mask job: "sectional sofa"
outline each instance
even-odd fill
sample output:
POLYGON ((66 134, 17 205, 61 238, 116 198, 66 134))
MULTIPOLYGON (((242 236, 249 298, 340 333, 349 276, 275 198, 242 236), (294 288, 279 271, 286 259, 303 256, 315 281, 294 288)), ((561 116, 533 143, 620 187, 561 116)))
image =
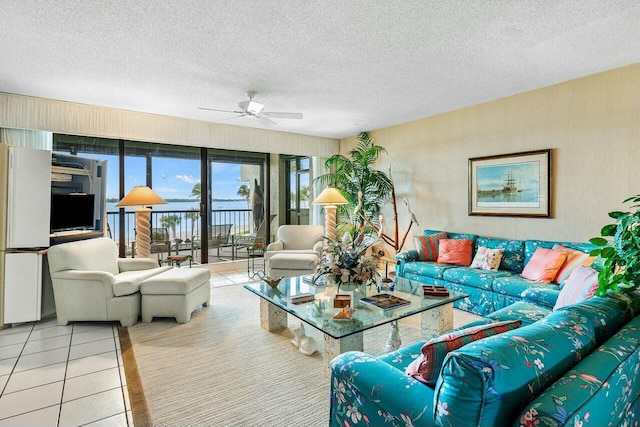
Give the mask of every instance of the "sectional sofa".
MULTIPOLYGON (((553 308, 559 293, 560 288, 557 283, 544 284, 523 278, 520 274, 535 252, 538 247, 550 249, 558 245, 588 253, 594 246, 588 243, 535 240, 511 240, 480 236, 474 234, 454 232, 445 232, 448 239, 467 239, 473 242, 473 255, 481 247, 504 250, 498 271, 491 271, 430 261, 418 261, 418 251, 414 249, 398 254, 397 259, 396 275, 423 283, 444 286, 450 289, 467 293, 468 297, 455 303, 456 308, 484 316, 519 301, 528 301, 545 308, 553 308)), ((423 235, 427 236, 445 233, 437 230, 425 230, 423 235)))
POLYGON ((579 303, 552 310, 527 301, 517 302, 474 323, 476 327, 491 322, 519 319, 522 327, 478 340, 446 353, 434 385, 430 386, 406 374, 405 370, 420 355, 424 342, 418 342, 377 358, 361 352, 350 352, 339 355, 332 362, 330 425, 337 427, 361 425, 390 426, 603 426, 636 426, 640 420, 640 292, 624 295, 594 297, 579 303))

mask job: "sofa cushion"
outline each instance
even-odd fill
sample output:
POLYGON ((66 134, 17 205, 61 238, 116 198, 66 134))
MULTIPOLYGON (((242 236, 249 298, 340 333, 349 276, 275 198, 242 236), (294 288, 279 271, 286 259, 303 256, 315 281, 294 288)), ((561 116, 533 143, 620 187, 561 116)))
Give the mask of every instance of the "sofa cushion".
POLYGON ((496 239, 497 238, 477 237, 476 242, 478 247, 483 246, 492 249, 503 249, 504 251, 500 265, 500 270, 506 270, 518 273, 521 273, 524 267, 524 241, 520 240, 496 239))
POLYGON ((473 241, 469 239, 440 239, 439 250, 437 261, 440 264, 449 264, 465 266, 469 266, 472 260, 473 246, 473 241))
POLYGON ((435 388, 435 416, 437 425, 458 426, 480 425, 485 426, 504 425, 506 420, 514 420, 530 400, 538 395, 559 377, 595 348, 595 339, 583 316, 578 313, 555 311, 536 323, 471 343, 447 355, 435 388))
POLYGON ((561 267, 553 280, 555 283, 562 284, 567 280, 572 271, 580 265, 590 266, 596 258, 590 256, 587 253, 555 244, 551 249, 558 251, 562 251, 567 253, 567 258, 561 267))
POLYGON ((422 354, 406 368, 405 373, 430 386, 434 386, 439 375, 445 356, 450 352, 472 342, 517 328, 521 325, 521 321, 515 320, 474 326, 456 331, 430 339, 425 343, 421 349, 422 354))
POLYGON ((537 248, 535 252, 529 261, 525 266, 521 274, 524 278, 535 281, 545 283, 549 283, 554 280, 557 273, 567 257, 567 253, 544 248, 537 248))
POLYGON ((129 295, 134 293, 139 292, 141 283, 147 279, 157 275, 170 269, 171 268, 166 266, 164 267, 158 267, 147 270, 134 270, 121 273, 115 276, 115 280, 113 284, 113 292, 115 296, 129 295))
POLYGON ((638 381, 638 368, 640 361, 640 317, 635 317, 611 338, 572 369, 567 372, 522 411, 518 418, 520 426, 540 426, 549 425, 548 420, 553 420, 554 426, 600 426, 611 425, 612 416, 619 417, 617 425, 637 425, 640 414, 630 409, 629 402, 640 396, 640 381, 638 381))
POLYGON ((484 246, 478 246, 477 250, 470 267, 485 270, 496 271, 499 269, 502 257, 503 257, 504 249, 491 249, 484 246))
POLYGON ((546 284, 530 280, 514 274, 509 276, 500 276, 495 278, 492 285, 494 292, 515 297, 521 301, 523 292, 529 289, 542 288, 547 288, 558 289, 558 286, 554 284, 546 284))
POLYGON ((414 242, 417 254, 417 261, 436 261, 438 256, 439 240, 443 238, 447 238, 447 233, 445 232, 433 234, 418 236, 414 236, 414 242))
POLYGON ((491 290, 494 279, 498 277, 504 277, 509 275, 509 273, 502 271, 490 271, 477 269, 469 267, 456 267, 448 269, 443 272, 443 279, 449 281, 482 289, 491 290))
POLYGON ((574 269, 562 288, 559 293, 558 299, 553 309, 555 310, 564 306, 577 303, 585 300, 594 296, 598 288, 598 272, 589 267, 581 265, 574 269))
POLYGON ((549 309, 541 307, 533 303, 524 301, 519 301, 506 307, 498 310, 486 316, 486 318, 496 321, 521 320, 524 326, 531 324, 549 315, 552 311, 549 309))
POLYGON ((560 290, 558 286, 550 284, 544 285, 541 284, 534 287, 529 287, 522 292, 521 297, 524 300, 538 305, 542 307, 553 309, 558 299, 560 292, 560 290))
POLYGON ((439 264, 435 262, 425 261, 414 261, 410 262, 406 262, 404 266, 403 275, 415 275, 424 276, 428 278, 442 278, 444 273, 447 269, 454 268, 454 265, 443 264, 439 264))

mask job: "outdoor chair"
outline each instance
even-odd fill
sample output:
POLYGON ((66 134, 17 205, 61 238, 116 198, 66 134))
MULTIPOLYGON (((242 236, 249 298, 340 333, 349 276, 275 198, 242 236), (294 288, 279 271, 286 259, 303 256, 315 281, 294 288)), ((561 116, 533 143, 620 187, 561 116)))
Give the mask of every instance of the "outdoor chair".
POLYGON ((164 227, 160 228, 152 228, 151 232, 151 236, 150 253, 162 253, 166 252, 168 256, 171 255, 171 249, 172 245, 169 235, 168 229, 164 227))
MULTIPOLYGON (((230 241, 231 231, 233 224, 218 224, 210 226, 207 244, 209 249, 216 248, 218 257, 220 257, 220 248, 230 246, 230 241)), ((193 257, 194 251, 202 247, 202 243, 201 236, 195 235, 192 239, 192 243, 191 247, 193 257)))

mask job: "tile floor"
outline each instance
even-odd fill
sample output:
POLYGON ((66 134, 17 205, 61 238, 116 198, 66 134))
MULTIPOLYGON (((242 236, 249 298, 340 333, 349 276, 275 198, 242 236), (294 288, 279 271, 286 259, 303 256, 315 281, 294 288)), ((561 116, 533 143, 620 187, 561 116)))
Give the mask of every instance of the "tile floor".
MULTIPOLYGON (((55 318, 48 318, 34 323, 26 323, 0 330, 0 426, 134 426, 133 422, 118 335, 118 322, 79 322, 59 327, 55 318)), ((222 271, 212 271, 211 281, 212 287, 248 282, 246 262, 222 271)))

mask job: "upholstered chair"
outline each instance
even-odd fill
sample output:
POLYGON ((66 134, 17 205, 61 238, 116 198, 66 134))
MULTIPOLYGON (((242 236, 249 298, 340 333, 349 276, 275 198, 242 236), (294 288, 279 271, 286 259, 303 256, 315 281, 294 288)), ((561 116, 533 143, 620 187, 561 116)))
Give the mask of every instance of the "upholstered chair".
POLYGON ((322 251, 324 244, 324 227, 313 225, 282 225, 278 228, 277 235, 277 240, 268 245, 264 257, 268 273, 272 274, 288 276, 297 275, 297 273, 304 274, 315 271, 315 268, 319 259, 322 255, 322 251), (286 257, 279 257, 285 264, 290 263, 292 268, 290 269, 280 261, 278 267, 271 268, 269 262, 270 258, 283 253, 286 257))
POLYGON ((58 325, 66 325, 70 321, 119 321, 123 327, 130 326, 136 323, 140 314, 141 300, 139 289, 141 281, 172 268, 167 266, 158 268, 158 261, 150 258, 118 258, 117 246, 113 240, 106 238, 97 238, 55 245, 49 248, 47 256, 54 294, 58 325))

